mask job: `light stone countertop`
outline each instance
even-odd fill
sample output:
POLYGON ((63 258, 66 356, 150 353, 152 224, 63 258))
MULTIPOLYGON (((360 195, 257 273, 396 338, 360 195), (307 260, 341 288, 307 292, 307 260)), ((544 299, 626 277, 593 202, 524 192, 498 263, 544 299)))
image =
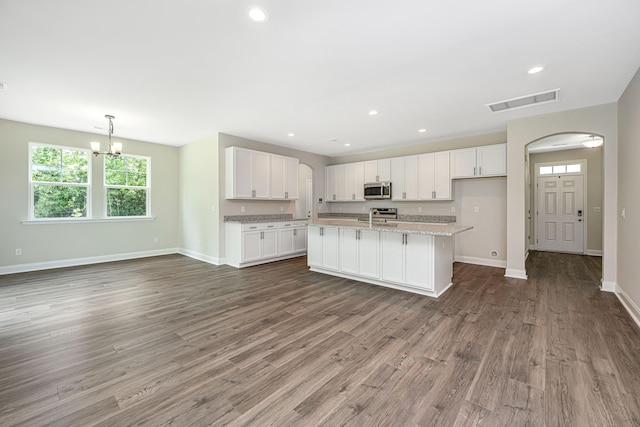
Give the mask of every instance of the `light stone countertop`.
POLYGON ((225 223, 239 223, 243 224, 254 223, 283 222, 305 222, 311 220, 308 218, 283 218, 277 215, 253 215, 251 216, 248 215, 244 216, 237 216, 225 217, 224 220, 225 223))
MULTIPOLYGON (((453 236, 473 228, 472 226, 456 225, 453 223, 429 223, 407 222, 389 221, 385 223, 378 223, 374 222, 371 229, 379 231, 385 231, 402 233, 435 235, 446 236, 453 236)), ((314 225, 330 227, 337 227, 359 229, 370 229, 368 221, 359 221, 351 219, 314 219, 309 221, 309 225, 314 225)))

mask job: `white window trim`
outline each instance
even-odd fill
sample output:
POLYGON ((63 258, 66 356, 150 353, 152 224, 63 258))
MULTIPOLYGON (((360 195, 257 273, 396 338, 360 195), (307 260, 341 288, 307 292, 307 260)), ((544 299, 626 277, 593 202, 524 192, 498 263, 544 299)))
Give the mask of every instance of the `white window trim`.
POLYGON ((586 176, 587 160, 585 159, 578 159, 574 160, 569 160, 550 162, 535 163, 535 177, 551 176, 556 175, 578 175, 582 174, 586 176), (580 164, 581 172, 570 172, 558 173, 544 174, 540 174, 540 168, 550 166, 573 165, 576 164, 580 164))
POLYGON ((33 222, 44 223, 65 221, 66 222, 78 222, 92 218, 92 171, 91 150, 77 147, 59 145, 36 142, 29 142, 28 147, 28 172, 29 194, 29 202, 28 221, 33 222), (33 167, 32 160, 32 149, 36 146, 84 152, 88 155, 87 184, 71 183, 57 183, 33 181, 32 176, 33 167), (86 208, 86 216, 74 218, 69 217, 61 218, 35 218, 34 213, 34 185, 69 186, 78 186, 87 188, 86 208))
POLYGON ((121 217, 99 218, 62 218, 40 219, 23 220, 20 222, 24 225, 57 224, 84 223, 110 223, 117 222, 140 221, 153 221, 157 218, 153 217, 129 216, 131 217, 121 217))
POLYGON ((110 185, 106 184, 106 156, 102 161, 104 197, 103 195, 104 209, 103 215, 106 220, 146 219, 154 218, 151 215, 151 157, 149 156, 129 154, 122 154, 121 157, 126 157, 144 159, 147 161, 147 186, 110 185), (143 216, 108 216, 107 190, 110 188, 146 189, 146 214, 143 216))

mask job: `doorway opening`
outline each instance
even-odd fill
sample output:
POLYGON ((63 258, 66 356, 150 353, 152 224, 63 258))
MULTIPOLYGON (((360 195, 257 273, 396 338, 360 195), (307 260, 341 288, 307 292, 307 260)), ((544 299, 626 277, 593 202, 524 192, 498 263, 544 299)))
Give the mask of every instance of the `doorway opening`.
POLYGON ((570 253, 595 256, 602 256, 603 252, 604 151, 602 136, 586 133, 566 133, 547 136, 530 143, 525 147, 525 165, 526 171, 525 188, 526 236, 530 250, 549 252, 549 259, 553 259, 553 253, 570 253))
POLYGON ((300 163, 299 166, 298 176, 299 182, 299 197, 296 201, 296 218, 311 218, 313 214, 313 172, 311 167, 305 164, 300 163))

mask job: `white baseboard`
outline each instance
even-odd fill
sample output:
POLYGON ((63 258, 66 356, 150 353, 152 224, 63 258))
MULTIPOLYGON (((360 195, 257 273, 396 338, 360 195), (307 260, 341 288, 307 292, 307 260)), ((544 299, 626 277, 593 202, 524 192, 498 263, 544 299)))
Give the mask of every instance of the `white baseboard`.
POLYGON ((506 268, 506 260, 489 259, 485 258, 473 257, 459 255, 455 255, 455 261, 464 263, 480 265, 489 266, 493 267, 506 268))
POLYGON ((215 265, 222 265, 226 263, 224 258, 217 258, 197 252, 189 250, 183 248, 179 248, 177 252, 181 254, 189 257, 195 259, 215 265))
POLYGON ((594 256, 598 256, 602 257, 603 255, 603 251, 601 250, 586 249, 585 255, 594 256))
POLYGON ((526 273, 526 270, 515 269, 507 268, 505 272, 505 277, 528 280, 528 277, 526 273))
POLYGON ((141 258, 165 255, 178 253, 178 248, 169 248, 160 250, 146 251, 126 253, 80 258, 61 260, 15 265, 0 267, 0 275, 12 274, 26 272, 84 265, 126 260, 131 259, 141 258))
POLYGON ((616 283, 616 282, 601 281, 601 290, 607 292, 616 292, 616 290, 618 287, 616 283))
POLYGON ((616 285, 615 293, 619 300, 632 318, 639 328, 640 326, 640 308, 628 295, 620 286, 616 285))

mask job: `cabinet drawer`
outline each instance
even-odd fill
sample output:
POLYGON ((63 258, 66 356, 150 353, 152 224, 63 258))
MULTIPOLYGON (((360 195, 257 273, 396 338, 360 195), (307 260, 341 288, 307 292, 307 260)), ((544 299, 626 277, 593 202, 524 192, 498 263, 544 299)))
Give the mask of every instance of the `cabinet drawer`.
POLYGON ((242 231, 253 231, 260 230, 277 229, 279 224, 275 223, 249 223, 247 224, 243 224, 242 227, 242 231))
POLYGON ((298 221, 293 221, 291 222, 283 222, 279 223, 279 228, 293 228, 306 227, 308 223, 304 222, 298 221))

